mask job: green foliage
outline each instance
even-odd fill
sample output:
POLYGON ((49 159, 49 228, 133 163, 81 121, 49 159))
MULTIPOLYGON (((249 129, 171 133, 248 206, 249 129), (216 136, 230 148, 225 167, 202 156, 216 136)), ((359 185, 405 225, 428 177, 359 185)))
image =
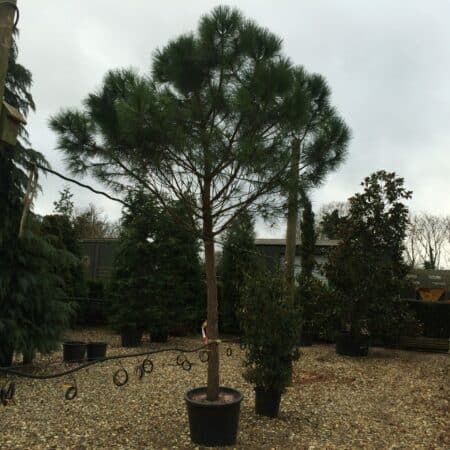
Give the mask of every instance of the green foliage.
POLYGON ((345 224, 345 217, 339 215, 339 211, 336 209, 324 214, 320 223, 321 227, 321 231, 324 236, 329 239, 340 239, 340 231, 345 224))
POLYGON ((237 315, 237 311, 242 301, 242 292, 246 278, 256 271, 256 266, 258 262, 256 254, 254 222, 251 216, 247 213, 243 213, 235 220, 227 231, 224 242, 222 257, 218 271, 220 275, 220 295, 219 306, 220 328, 223 332, 230 333, 239 333, 240 329, 237 315))
POLYGON ((296 301, 301 309, 302 319, 302 332, 310 334, 315 338, 327 341, 333 341, 336 330, 339 328, 340 310, 341 306, 339 298, 330 286, 325 282, 313 276, 311 277, 301 274, 298 278, 298 285, 296 301))
MULTIPOLYGON (((294 67, 293 72, 294 78, 290 95, 288 100, 291 113, 286 115, 287 125, 290 129, 289 140, 291 147, 300 146, 300 155, 298 168, 299 182, 298 188, 302 193, 319 185, 324 181, 327 174, 337 169, 344 161, 347 155, 347 148, 352 133, 331 103, 331 91, 324 77, 318 74, 309 74, 301 67, 294 67)), ((297 185, 291 177, 285 177, 287 191, 291 191, 292 184, 297 185)))
MULTIPOLYGON (((26 129, 21 129, 21 141, 13 148, 4 145, 0 147, 0 328, 0 358, 14 350, 21 352, 28 356, 32 355, 34 351, 49 352, 54 348, 68 323, 73 306, 64 300, 66 286, 59 272, 73 264, 73 257, 67 252, 53 246, 49 239, 43 234, 38 222, 30 212, 23 239, 18 238, 19 227, 27 181, 26 171, 34 161, 47 165, 46 161, 38 152, 24 148, 22 142, 26 142, 26 129)), ((26 116, 29 110, 34 108, 34 103, 29 89, 32 81, 30 72, 16 62, 17 54, 17 47, 14 40, 7 76, 5 98, 9 103, 17 108, 26 116)))
POLYGON ((396 312, 398 308, 395 303, 398 299, 402 282, 409 270, 403 260, 404 242, 408 220, 408 210, 402 201, 411 198, 411 192, 403 188, 403 179, 397 177, 395 173, 379 171, 366 178, 362 184, 364 192, 355 194, 350 200, 350 209, 343 226, 339 230, 342 241, 340 245, 331 252, 329 261, 326 267, 327 276, 331 286, 335 289, 342 303, 342 314, 343 326, 350 329, 351 333, 357 337, 366 326, 374 333, 381 332, 386 333, 385 325, 391 317, 400 318, 396 312))
MULTIPOLYGON (((35 104, 30 89, 33 83, 31 72, 26 68, 17 62, 18 54, 18 46, 17 44, 18 30, 14 30, 13 35, 12 44, 9 56, 8 67, 6 78, 4 97, 5 101, 17 109, 18 109, 26 118, 30 110, 35 111, 35 104)), ((27 139, 28 134, 23 124, 20 129, 20 134, 25 143, 28 143, 27 139)))
POLYGON ((315 266, 315 254, 316 240, 314 216, 312 209, 311 201, 306 196, 303 200, 303 204, 302 219, 300 224, 301 246, 300 250, 301 262, 301 271, 304 276, 311 277, 315 266))
POLYGON ((292 369, 292 364, 299 356, 296 346, 299 342, 300 320, 300 311, 295 302, 290 302, 284 276, 281 272, 271 272, 262 270, 248 279, 244 291, 242 308, 240 314, 240 322, 244 334, 243 341, 247 345, 245 361, 246 370, 244 375, 245 379, 259 388, 283 391, 289 385, 292 369))
MULTIPOLYGON (((27 354, 32 354, 35 350, 46 353, 55 349, 65 329, 68 325, 70 316, 73 310, 73 305, 65 299, 66 295, 64 281, 60 274, 63 270, 70 270, 70 266, 77 263, 71 254, 63 250, 55 248, 49 240, 42 236, 40 225, 31 216, 28 230, 21 240, 17 240, 13 257, 9 258, 9 268, 2 264, 0 268, 2 275, 2 312, 0 316, 0 335, 3 343, 7 343, 17 351, 27 354)), ((8 254, 7 249, 3 248, 3 255, 8 254)))
POLYGON ((272 194, 278 191, 289 163, 289 154, 285 146, 287 120, 293 121, 301 111, 290 98, 293 90, 294 74, 290 62, 281 54, 281 41, 270 32, 243 18, 240 13, 227 7, 218 7, 201 20, 197 32, 176 38, 154 55, 152 76, 142 76, 130 69, 110 71, 105 77, 101 88, 87 97, 84 110, 64 110, 52 119, 51 126, 58 135, 58 147, 65 153, 71 171, 81 174, 88 172, 118 191, 136 185, 153 195, 162 206, 168 198, 180 198, 198 219, 207 221, 214 212, 214 227, 208 234, 218 235, 244 210, 263 214, 272 212, 274 201, 272 194))
POLYGON ((49 243, 57 249, 70 253, 72 261, 70 265, 62 265, 56 269, 58 274, 64 281, 64 291, 66 296, 71 297, 81 297, 85 295, 86 291, 82 262, 81 261, 81 252, 74 228, 68 216, 60 214, 43 216, 40 228, 41 235, 45 236, 49 243))
POLYGON ((53 203, 55 213, 62 215, 68 218, 69 220, 72 219, 74 211, 74 202, 72 201, 73 195, 69 187, 65 185, 64 190, 60 191, 60 196, 59 200, 53 203))
MULTIPOLYGON (((168 199, 178 199, 189 214, 187 224, 196 237, 200 221, 205 250, 205 263, 211 336, 217 337, 217 293, 215 276, 213 239, 227 229, 236 217, 244 211, 266 217, 273 215, 290 161, 290 154, 286 141, 294 123, 304 116, 301 91, 295 98, 295 73, 289 60, 282 54, 281 40, 267 30, 246 19, 236 10, 221 5, 202 18, 195 33, 185 34, 171 41, 154 55, 151 76, 142 76, 130 69, 109 71, 98 91, 87 96, 83 110, 65 110, 51 119, 51 126, 58 136, 58 148, 64 152, 69 168, 75 173, 92 175, 120 193, 136 187, 152 195, 167 213, 172 213, 168 199)), ((313 155, 327 153, 331 135, 336 141, 336 148, 341 150, 349 132, 338 117, 330 117, 315 141, 313 155)), ((210 359, 208 399, 216 398, 218 391, 218 357, 210 359)), ((327 96, 317 77, 312 76, 308 82, 318 104, 327 96)), ((334 164, 335 156, 328 154, 326 168, 334 164)), ((322 171, 313 171, 312 182, 321 177, 322 171)))
POLYGON ((135 328, 156 333, 166 333, 181 324, 191 328, 194 322, 200 323, 199 310, 202 302, 201 273, 198 242, 182 225, 186 218, 186 214, 179 204, 173 204, 174 214, 179 218, 180 222, 175 222, 156 205, 155 201, 141 192, 128 199, 132 206, 123 215, 119 249, 116 256, 115 269, 111 289, 112 301, 110 319, 113 326, 118 329, 135 328))

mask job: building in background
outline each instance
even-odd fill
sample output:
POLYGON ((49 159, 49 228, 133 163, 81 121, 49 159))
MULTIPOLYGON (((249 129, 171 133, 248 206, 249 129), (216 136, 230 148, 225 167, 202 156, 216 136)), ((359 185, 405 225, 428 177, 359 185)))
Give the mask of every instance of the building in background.
MULTIPOLYGON (((285 239, 272 239, 256 238, 255 244, 258 251, 264 259, 266 264, 273 265, 280 267, 284 266, 285 256, 285 239)), ((320 269, 327 262, 329 253, 331 249, 339 244, 339 240, 317 240, 316 242, 315 261, 316 263, 313 274, 319 278, 325 279, 320 269)), ((295 265, 294 269, 297 276, 301 271, 301 258, 300 254, 301 242, 297 240, 296 250, 295 265)))
POLYGON ((118 244, 118 238, 96 238, 94 239, 83 239, 79 241, 81 250, 82 260, 85 276, 88 281, 106 281, 111 277, 116 249, 118 244))

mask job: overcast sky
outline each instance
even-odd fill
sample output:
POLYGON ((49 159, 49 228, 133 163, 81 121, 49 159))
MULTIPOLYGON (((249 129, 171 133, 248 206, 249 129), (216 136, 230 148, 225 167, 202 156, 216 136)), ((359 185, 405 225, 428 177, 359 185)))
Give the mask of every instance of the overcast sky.
MULTIPOLYGON (((338 171, 328 177, 326 184, 313 193, 314 208, 326 202, 344 200, 358 190, 360 181, 371 172, 381 169, 393 171, 404 177, 406 186, 414 192, 410 207, 415 210, 442 214, 450 212, 449 178, 450 174, 450 160, 447 156, 450 146, 450 2, 443 0, 426 1, 312 0, 243 1, 121 0, 18 0, 20 19, 19 62, 31 70, 34 80, 32 91, 37 107, 36 113, 29 116, 29 130, 33 147, 43 152, 55 170, 65 171, 61 155, 55 148, 55 135, 48 128, 48 118, 62 108, 79 106, 84 97, 99 86, 106 71, 112 68, 132 66, 144 72, 149 71, 153 52, 181 33, 194 30, 200 17, 218 4, 237 5, 244 14, 283 38, 285 54, 295 63, 303 65, 308 71, 321 73, 328 81, 333 93, 332 101, 353 131, 347 161, 338 171)), ((36 202, 36 211, 41 214, 50 213, 64 183, 50 174, 42 183, 44 190, 36 202)), ((120 205, 73 186, 76 206, 83 207, 92 202, 101 207, 113 219, 120 217, 120 205)), ((258 228, 259 237, 283 236, 284 226, 274 230, 258 228)))

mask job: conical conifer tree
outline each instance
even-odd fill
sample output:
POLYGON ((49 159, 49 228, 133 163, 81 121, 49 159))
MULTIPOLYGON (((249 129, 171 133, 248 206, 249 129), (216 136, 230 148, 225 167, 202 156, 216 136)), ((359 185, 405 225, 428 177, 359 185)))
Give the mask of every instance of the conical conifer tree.
MULTIPOLYGON (((46 164, 42 155, 24 146, 27 142, 27 130, 21 129, 21 138, 15 147, 4 145, 0 148, 0 210, 2 211, 0 223, 0 365, 10 365, 13 351, 23 353, 28 362, 35 351, 48 352, 54 348, 68 323, 71 305, 63 299, 65 286, 63 280, 56 273, 59 268, 73 264, 74 260, 71 254, 57 249, 46 238, 41 236, 40 224, 31 212, 23 236, 19 239, 19 231, 28 176, 27 172, 35 161, 46 164)), ((13 40, 4 98, 26 116, 29 110, 34 108, 34 103, 29 89, 32 82, 31 73, 17 62, 17 45, 13 40)))

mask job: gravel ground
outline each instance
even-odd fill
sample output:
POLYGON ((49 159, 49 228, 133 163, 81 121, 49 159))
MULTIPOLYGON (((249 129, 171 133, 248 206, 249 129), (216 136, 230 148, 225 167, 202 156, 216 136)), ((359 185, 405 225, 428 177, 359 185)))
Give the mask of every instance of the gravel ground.
MULTIPOLYGON (((221 361, 222 384, 236 388, 244 394, 237 448, 256 449, 333 448, 428 448, 450 449, 450 356, 443 354, 429 354, 372 348, 369 358, 357 359, 335 356, 333 345, 317 345, 302 349, 302 355, 295 368, 292 385, 283 397, 279 419, 262 418, 255 415, 253 388, 242 379, 241 352, 237 344, 232 344, 233 354, 227 357, 223 346, 221 361)), ((122 364, 130 373, 130 383, 120 388, 112 384, 112 373, 121 366, 117 361, 102 363, 77 373, 75 377, 79 395, 72 401, 64 401, 65 384, 72 382, 70 377, 45 381, 17 380, 15 403, 0 408, 0 448, 74 448, 78 449, 97 448, 194 448, 190 442, 183 394, 187 389, 205 384, 206 364, 201 363, 197 354, 190 355, 191 371, 185 371, 176 365, 176 353, 164 353, 153 356, 154 371, 139 381, 134 373, 134 368, 143 358, 124 359, 122 364)), ((70 332, 70 338, 92 340, 106 340, 110 343, 109 354, 129 353, 130 349, 119 348, 119 337, 101 328, 70 332)), ((167 346, 197 347, 202 342, 197 338, 171 338, 168 344, 144 344, 143 349, 167 346)), ((47 370, 59 370, 65 368, 60 352, 37 360, 47 370)))

